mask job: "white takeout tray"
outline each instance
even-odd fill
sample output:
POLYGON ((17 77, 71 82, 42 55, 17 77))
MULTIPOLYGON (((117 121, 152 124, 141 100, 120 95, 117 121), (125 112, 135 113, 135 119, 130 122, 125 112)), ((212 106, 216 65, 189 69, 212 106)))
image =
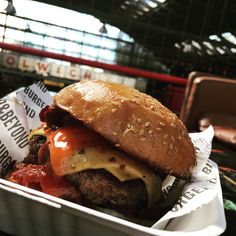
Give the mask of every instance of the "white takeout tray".
POLYGON ((110 235, 114 236, 123 235, 144 235, 148 236, 153 235, 173 235, 177 236, 182 235, 187 235, 191 236, 198 235, 219 235, 224 232, 226 225, 222 197, 222 193, 220 183, 218 186, 218 194, 215 199, 208 204, 195 211, 181 217, 176 218, 170 221, 164 230, 146 227, 115 217, 109 215, 71 202, 60 199, 38 191, 1 179, 0 180, 0 230, 10 234, 22 236, 43 235, 43 236, 79 235, 87 235, 91 236, 96 235, 110 235))
MULTIPOLYGON (((127 221, 80 205, 64 200, 52 196, 8 181, 0 178, 0 230, 9 234, 20 236, 69 236, 73 235, 104 236, 132 235, 139 236, 147 236, 156 235, 160 236, 173 235, 177 236, 184 235, 194 236, 203 235, 219 235, 223 233, 226 227, 226 222, 225 217, 218 169, 215 164, 217 190, 217 194, 212 201, 196 210, 182 216, 173 219, 168 222, 164 229, 160 229, 155 226, 151 227, 147 227, 127 221)), ((15 100, 15 91, 4 98, 11 100, 15 100)), ((22 88, 16 91, 22 90, 22 88)))

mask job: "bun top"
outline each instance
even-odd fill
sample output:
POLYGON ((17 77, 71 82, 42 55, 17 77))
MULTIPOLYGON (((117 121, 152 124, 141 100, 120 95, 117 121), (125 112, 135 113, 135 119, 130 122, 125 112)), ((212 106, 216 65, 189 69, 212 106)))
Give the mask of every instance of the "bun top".
POLYGON ((70 85, 63 89, 54 97, 54 101, 57 106, 67 111, 76 118, 80 120, 87 126, 99 133, 111 143, 128 153, 133 157, 145 162, 152 169, 183 178, 189 177, 190 173, 196 162, 194 146, 191 141, 186 128, 177 116, 155 99, 150 96, 140 92, 138 90, 118 84, 101 81, 94 81, 82 80, 80 82, 70 85))

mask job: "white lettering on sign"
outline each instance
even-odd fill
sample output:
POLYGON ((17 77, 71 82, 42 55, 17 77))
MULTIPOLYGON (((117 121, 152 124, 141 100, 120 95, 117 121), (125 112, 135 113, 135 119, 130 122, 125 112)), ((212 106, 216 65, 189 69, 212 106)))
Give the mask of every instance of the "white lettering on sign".
POLYGON ((18 56, 16 55, 11 55, 5 54, 3 57, 3 65, 7 67, 13 68, 17 68, 18 60, 18 56))
POLYGON ((31 72, 35 70, 35 60, 27 57, 20 57, 19 60, 18 64, 18 68, 22 70, 23 71, 31 71, 31 72))
POLYGON ((64 65, 56 64, 51 64, 51 69, 50 73, 51 75, 56 77, 63 78, 65 74, 66 67, 64 65))
POLYGON ((67 67, 66 70, 65 74, 65 78, 76 80, 78 80, 79 74, 79 68, 75 67, 67 67))
POLYGON ((50 63, 44 61, 38 60, 37 60, 35 64, 35 69, 37 73, 42 75, 44 76, 48 76, 48 75, 50 71, 50 63))
POLYGON ((76 65, 71 66, 63 65, 58 63, 54 63, 48 62, 44 60, 37 60, 32 57, 25 56, 21 56, 10 54, 4 54, 2 62, 5 67, 12 68, 17 68, 23 71, 27 71, 34 72, 34 71, 38 74, 43 76, 47 76, 51 75, 60 78, 65 78, 74 80, 78 80, 84 79, 93 80, 95 79, 112 81, 118 83, 123 83, 131 87, 135 87, 136 83, 136 79, 122 76, 115 74, 105 72, 105 73, 98 72, 94 69, 81 68, 76 65))

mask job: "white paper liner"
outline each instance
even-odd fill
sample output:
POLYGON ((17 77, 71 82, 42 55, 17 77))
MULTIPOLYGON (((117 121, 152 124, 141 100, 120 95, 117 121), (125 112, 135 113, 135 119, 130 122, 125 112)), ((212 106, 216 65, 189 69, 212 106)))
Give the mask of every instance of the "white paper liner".
POLYGON ((28 124, 30 130, 39 127, 40 121, 39 116, 39 112, 47 105, 51 104, 52 102, 52 98, 49 93, 47 89, 44 85, 43 83, 39 82, 36 84, 34 84, 28 87, 25 87, 23 90, 16 92, 16 98, 21 101, 23 102, 26 111, 28 124))
MULTIPOLYGON (((182 193, 171 210, 168 212, 151 227, 154 228, 163 229, 170 219, 184 215, 196 210, 210 202, 215 198, 218 192, 217 185, 217 181, 218 169, 216 164, 212 161, 208 159, 211 152, 211 145, 214 134, 213 128, 209 127, 208 129, 202 132, 189 134, 195 147, 197 156, 197 164, 192 172, 192 177, 190 182, 186 183, 181 180, 177 180, 174 176, 169 176, 164 180, 162 188, 165 196, 171 196, 172 193, 175 194, 176 190, 181 189, 182 193)), ((18 161, 16 162, 22 161, 28 152, 28 145, 20 147, 23 142, 22 140, 15 140, 12 134, 12 130, 22 126, 20 135, 25 132, 29 133, 30 130, 40 126, 40 121, 38 117, 39 111, 44 107, 52 103, 52 98, 42 83, 38 83, 30 86, 19 91, 4 99, 0 100, 0 127, 1 131, 0 136, 0 171, 3 172, 9 168, 13 162, 18 161)))
POLYGON ((28 136, 29 130, 24 107, 22 103, 16 101, 0 100, 0 171, 2 174, 16 162, 21 161, 28 153, 28 136))

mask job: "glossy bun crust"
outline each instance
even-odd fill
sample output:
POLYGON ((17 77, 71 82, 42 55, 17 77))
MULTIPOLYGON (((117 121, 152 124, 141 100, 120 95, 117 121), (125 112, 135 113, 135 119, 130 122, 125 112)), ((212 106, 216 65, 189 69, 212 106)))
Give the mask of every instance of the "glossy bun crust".
POLYGON ((65 110, 81 121, 87 126, 99 133, 117 147, 125 151, 135 158, 144 162, 153 169, 182 178, 188 178, 192 169, 196 163, 195 151, 186 129, 182 122, 177 117, 177 116, 155 99, 150 96, 140 92, 138 90, 118 84, 101 81, 92 81, 84 80, 77 83, 70 85, 63 89, 55 96, 54 101, 56 105, 65 110))

